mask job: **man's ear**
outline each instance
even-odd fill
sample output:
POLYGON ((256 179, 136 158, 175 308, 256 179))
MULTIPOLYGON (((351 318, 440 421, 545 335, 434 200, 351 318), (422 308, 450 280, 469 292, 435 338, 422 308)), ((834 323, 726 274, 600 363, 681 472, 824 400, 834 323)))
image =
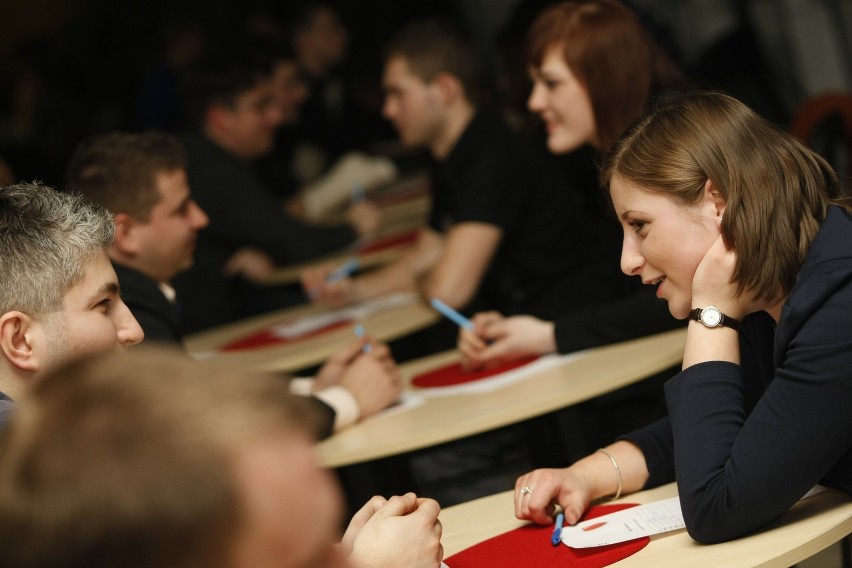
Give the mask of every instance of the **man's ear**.
POLYGON ((464 90, 460 80, 453 74, 446 72, 440 72, 433 78, 432 83, 436 86, 445 105, 449 106, 460 98, 464 96, 464 90))
POLYGON ((5 357, 13 366, 25 371, 35 373, 41 369, 41 364, 37 356, 37 351, 34 347, 39 341, 34 337, 38 331, 34 321, 31 316, 19 311, 11 311, 0 316, 0 349, 5 357))
POLYGON ((228 120, 232 113, 231 109, 222 104, 210 104, 204 113, 204 123, 206 128, 211 128, 218 131, 227 126, 228 120))
POLYGON ((126 213, 117 213, 114 217, 115 235, 113 247, 124 256, 135 256, 138 252, 139 244, 136 237, 136 227, 141 223, 126 213))
POLYGON ((721 219, 724 213, 727 204, 726 199, 709 178, 705 181, 704 190, 704 199, 708 206, 713 208, 716 217, 721 219))

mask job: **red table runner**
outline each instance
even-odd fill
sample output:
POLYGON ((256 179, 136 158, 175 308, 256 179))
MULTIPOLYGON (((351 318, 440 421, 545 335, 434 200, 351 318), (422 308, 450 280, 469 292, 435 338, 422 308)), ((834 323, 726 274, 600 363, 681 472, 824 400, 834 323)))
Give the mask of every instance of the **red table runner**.
MULTIPOLYGON (((612 545, 581 549, 573 549, 563 544, 553 547, 550 539, 553 529, 552 525, 529 524, 484 541, 443 560, 451 568, 539 568, 543 567, 554 568, 598 568, 610 565, 639 551, 649 543, 651 538, 645 537, 612 545)), ((637 504, 605 504, 591 507, 581 520, 590 519, 635 506, 637 504)))
POLYGON ((443 387, 467 383, 479 380, 527 365, 539 358, 536 356, 523 358, 493 367, 472 371, 467 371, 463 368, 461 363, 452 363, 415 376, 412 380, 412 384, 421 388, 443 387))
POLYGON ((339 328, 352 325, 352 321, 348 319, 336 321, 302 334, 291 337, 283 337, 276 334, 273 329, 274 325, 266 328, 261 331, 231 342, 219 348, 220 351, 233 351, 262 348, 296 342, 317 336, 339 328))

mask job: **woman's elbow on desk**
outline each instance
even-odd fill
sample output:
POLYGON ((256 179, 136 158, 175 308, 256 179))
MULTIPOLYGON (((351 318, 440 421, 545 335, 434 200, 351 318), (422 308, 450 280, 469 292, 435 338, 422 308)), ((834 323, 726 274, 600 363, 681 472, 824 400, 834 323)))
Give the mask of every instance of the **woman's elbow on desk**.
POLYGON ((774 516, 769 517, 767 511, 758 511, 756 507, 740 508, 735 508, 725 505, 716 506, 709 503, 693 503, 681 496, 681 505, 687 532, 693 540, 702 544, 716 544, 733 540, 743 537, 760 529, 774 520, 774 516))

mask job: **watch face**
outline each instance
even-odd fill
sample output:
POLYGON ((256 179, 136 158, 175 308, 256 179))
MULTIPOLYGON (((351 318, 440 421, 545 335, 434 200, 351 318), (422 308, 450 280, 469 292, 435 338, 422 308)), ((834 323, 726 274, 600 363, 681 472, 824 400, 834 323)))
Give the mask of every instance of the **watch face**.
POLYGON ((701 320, 703 324, 709 327, 713 327, 718 326, 721 322, 722 316, 721 311, 714 307, 709 307, 702 310, 701 316, 701 320))

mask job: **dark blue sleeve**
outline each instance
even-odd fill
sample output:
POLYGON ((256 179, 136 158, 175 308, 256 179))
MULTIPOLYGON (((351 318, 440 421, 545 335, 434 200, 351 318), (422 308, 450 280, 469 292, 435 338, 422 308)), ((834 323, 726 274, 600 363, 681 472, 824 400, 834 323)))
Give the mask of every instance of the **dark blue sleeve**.
POLYGON ((272 257, 278 264, 289 264, 309 260, 330 252, 336 251, 355 242, 357 238, 356 232, 349 224, 321 225, 307 224, 285 213, 283 201, 265 186, 257 174, 247 164, 243 167, 236 166, 228 160, 215 161, 202 159, 214 156, 203 155, 189 163, 188 170, 194 198, 205 211, 210 219, 209 225, 203 231, 210 240, 219 244, 231 246, 235 249, 246 246, 258 248, 272 257))
POLYGON ((674 467, 672 430, 668 417, 664 417, 649 426, 642 428, 620 438, 631 442, 640 448, 645 458, 646 464, 649 471, 649 477, 643 488, 651 488, 675 481, 675 471, 674 467))
POLYGON ((806 319, 784 352, 776 356, 777 366, 764 393, 750 411, 747 404, 747 393, 755 379, 746 367, 726 362, 705 362, 686 369, 666 384, 667 403, 673 436, 675 464, 679 494, 688 531, 695 540, 707 543, 720 542, 740 537, 763 527, 783 514, 815 484, 822 482, 848 488, 852 480, 848 479, 848 464, 852 435, 852 413, 848 410, 852 395, 852 282, 848 282, 806 319))

